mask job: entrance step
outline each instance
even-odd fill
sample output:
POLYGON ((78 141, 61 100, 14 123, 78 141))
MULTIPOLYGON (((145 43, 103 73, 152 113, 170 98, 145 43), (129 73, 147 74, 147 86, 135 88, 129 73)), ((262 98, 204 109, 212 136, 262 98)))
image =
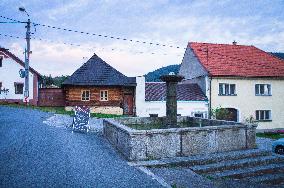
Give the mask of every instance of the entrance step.
POLYGON ((207 164, 203 165, 196 165, 192 167, 189 167, 189 168, 197 173, 208 173, 212 172, 228 170, 232 170, 250 167, 258 166, 262 165, 266 165, 274 163, 274 164, 279 163, 284 163, 284 158, 280 158, 276 156, 269 155, 267 156, 257 156, 252 157, 250 156, 245 158, 230 160, 223 161, 216 163, 207 164))
POLYGON ((275 171, 279 171, 283 169, 284 167, 284 163, 280 164, 278 163, 274 164, 276 163, 272 164, 266 165, 251 167, 245 168, 241 168, 237 170, 231 170, 219 171, 211 173, 207 173, 206 175, 214 178, 226 178, 241 179, 245 178, 249 179, 248 177, 258 176, 261 175, 265 174, 269 174, 275 171))
POLYGON ((171 158, 156 160, 144 161, 130 162, 129 164, 133 166, 142 166, 153 167, 174 166, 191 167, 195 165, 202 165, 218 163, 225 161, 232 160, 236 160, 250 158, 254 158, 264 156, 270 156, 272 152, 265 150, 256 149, 252 149, 250 150, 233 151, 206 155, 199 155, 187 157, 181 157, 171 158))
POLYGON ((284 184, 284 168, 283 170, 277 171, 270 174, 266 174, 257 176, 244 178, 244 180, 248 180, 249 182, 258 183, 270 184, 275 185, 275 184, 282 185, 284 184))

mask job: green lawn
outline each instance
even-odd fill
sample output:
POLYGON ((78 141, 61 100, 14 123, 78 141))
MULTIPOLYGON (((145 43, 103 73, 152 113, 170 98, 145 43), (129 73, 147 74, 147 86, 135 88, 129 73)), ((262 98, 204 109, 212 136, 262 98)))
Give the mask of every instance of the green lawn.
POLYGON ((256 136, 259 137, 268 138, 273 139, 277 139, 284 138, 284 135, 279 133, 276 133, 268 132, 266 133, 256 133, 256 136))
MULTIPOLYGON (((74 111, 66 111, 64 107, 42 107, 34 106, 28 105, 30 106, 25 105, 15 104, 0 104, 0 105, 7 106, 15 107, 20 108, 27 108, 39 110, 46 112, 51 112, 57 114, 63 114, 72 116, 74 115, 74 111)), ((108 114, 92 113, 91 112, 91 117, 104 118, 110 118, 123 117, 123 115, 108 114)))

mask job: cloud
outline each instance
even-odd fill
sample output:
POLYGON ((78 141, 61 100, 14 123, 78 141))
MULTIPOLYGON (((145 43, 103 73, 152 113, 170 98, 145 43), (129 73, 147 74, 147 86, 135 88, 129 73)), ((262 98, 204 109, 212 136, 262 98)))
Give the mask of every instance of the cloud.
POLYGON ((57 7, 55 8, 49 9, 48 12, 47 10, 49 19, 56 20, 60 17, 67 15, 72 15, 74 11, 75 12, 79 10, 88 5, 89 1, 90 0, 71 0, 73 1, 68 1, 68 3, 63 3, 57 7))
MULTIPOLYGON (((230 43, 235 39, 239 44, 254 45, 266 51, 284 51, 284 21, 281 1, 272 3, 266 0, 255 2, 242 0, 238 2, 225 0, 217 1, 212 0, 172 1, 163 0, 155 1, 121 0, 103 0, 93 1, 87 0, 69 1, 65 4, 48 1, 40 5, 35 1, 27 1, 23 0, 22 3, 33 8, 32 15, 37 18, 39 23, 48 23, 52 25, 94 33, 105 34, 117 37, 124 37, 130 39, 178 46, 184 48, 189 41, 220 43, 230 43), (45 9, 39 9, 42 5, 45 9)), ((158 47, 154 45, 134 43, 95 36, 85 35, 51 29, 38 26, 35 37, 54 40, 61 43, 55 43, 32 40, 32 53, 31 65, 43 74, 50 74, 57 75, 73 73, 84 61, 83 57, 91 57, 93 53, 97 53, 105 61, 123 73, 130 76, 142 75, 153 70, 167 65, 180 63, 184 53, 184 49, 180 49, 165 47, 158 47), (66 46, 63 42, 82 44, 81 48, 66 46)), ((12 47, 23 58, 23 49, 14 41, 12 47)), ((11 47, 11 38, 0 43, 7 48, 11 47)), ((14 30, 9 30, 5 28, 2 30, 12 34, 14 30)))

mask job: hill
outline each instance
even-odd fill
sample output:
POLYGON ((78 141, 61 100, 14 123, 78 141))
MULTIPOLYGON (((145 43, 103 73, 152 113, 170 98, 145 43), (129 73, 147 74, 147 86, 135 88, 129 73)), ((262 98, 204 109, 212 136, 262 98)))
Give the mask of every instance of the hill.
POLYGON ((270 52, 271 54, 279 58, 284 60, 284 53, 276 52, 270 52))
POLYGON ((170 73, 170 72, 174 72, 176 75, 179 71, 180 65, 168 65, 170 66, 163 67, 151 72, 147 73, 145 76, 146 81, 149 82, 160 82, 162 81, 158 78, 162 75, 166 75, 170 73))

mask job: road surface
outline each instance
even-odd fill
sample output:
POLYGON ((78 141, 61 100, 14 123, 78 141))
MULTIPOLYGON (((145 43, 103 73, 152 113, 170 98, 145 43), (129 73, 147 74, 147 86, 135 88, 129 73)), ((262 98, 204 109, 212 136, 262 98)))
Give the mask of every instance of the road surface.
POLYGON ((55 127, 41 123, 53 114, 30 109, 6 107, 0 105, 0 187, 98 187, 160 187, 160 184, 149 176, 137 169, 128 165, 126 161, 118 154, 100 134, 89 134, 73 133, 65 128, 55 127))

